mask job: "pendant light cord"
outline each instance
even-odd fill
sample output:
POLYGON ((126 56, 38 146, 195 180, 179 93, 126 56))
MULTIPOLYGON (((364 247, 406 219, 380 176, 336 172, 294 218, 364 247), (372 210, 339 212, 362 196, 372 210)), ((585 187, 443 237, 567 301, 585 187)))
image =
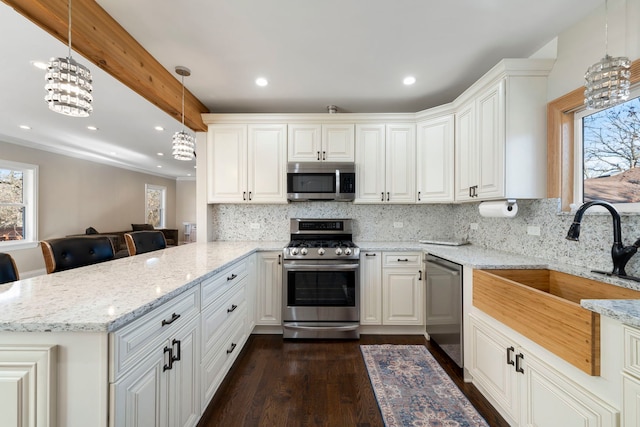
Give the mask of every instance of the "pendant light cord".
POLYGON ((608 56, 608 0, 605 0, 605 57, 608 56))
POLYGON ((182 132, 184 132, 184 75, 181 75, 182 87, 182 132))
POLYGON ((69 58, 71 58, 72 43, 71 40, 71 24, 72 20, 71 9, 71 4, 72 0, 68 0, 68 42, 69 58))

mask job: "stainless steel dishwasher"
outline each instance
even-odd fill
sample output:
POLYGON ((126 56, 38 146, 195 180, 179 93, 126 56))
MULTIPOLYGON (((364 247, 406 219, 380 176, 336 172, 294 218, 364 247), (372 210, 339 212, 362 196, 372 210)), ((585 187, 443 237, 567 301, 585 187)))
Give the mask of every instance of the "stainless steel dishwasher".
POLYGON ((459 367, 463 367, 463 333, 462 310, 462 266, 442 258, 429 254, 425 258, 426 284, 426 331, 431 341, 437 343, 451 358, 459 367))

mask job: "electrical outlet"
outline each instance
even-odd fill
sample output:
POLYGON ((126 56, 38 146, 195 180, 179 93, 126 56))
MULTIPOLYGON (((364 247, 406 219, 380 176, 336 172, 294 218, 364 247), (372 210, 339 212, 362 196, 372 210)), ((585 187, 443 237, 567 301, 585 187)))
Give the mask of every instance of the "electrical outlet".
POLYGON ((403 228, 403 222, 394 222, 393 225, 394 228, 403 228))
POLYGON ((527 233, 528 235, 539 236, 541 231, 539 226, 528 226, 527 229, 527 233))
POLYGON ((256 230, 260 229, 260 224, 258 223, 250 223, 250 229, 256 230))
POLYGON ((473 230, 478 230, 479 228, 479 227, 478 223, 470 223, 470 229, 473 230))

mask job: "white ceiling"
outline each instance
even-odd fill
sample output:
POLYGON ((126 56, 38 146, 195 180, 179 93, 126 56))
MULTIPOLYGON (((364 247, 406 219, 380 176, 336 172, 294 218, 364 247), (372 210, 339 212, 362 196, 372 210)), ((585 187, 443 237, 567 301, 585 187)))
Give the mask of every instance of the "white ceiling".
MULTIPOLYGON (((528 57, 566 29, 603 4, 603 0, 384 0, 184 0, 100 0, 96 1, 173 74, 176 65, 188 66, 193 74, 185 79, 185 86, 214 113, 244 112, 324 113, 328 104, 338 105, 339 112, 415 112, 451 101, 501 59, 528 57), (402 79, 411 74, 418 80, 414 86, 403 86, 402 79), (264 89, 254 84, 256 77, 266 77, 270 83, 264 89)), ((0 28, 12 37, 0 37, 0 50, 5 60, 1 91, 0 136, 9 141, 37 146, 47 145, 59 151, 170 177, 193 175, 193 163, 170 159, 171 136, 181 125, 76 53, 73 58, 88 66, 94 75, 94 114, 86 119, 71 118, 49 112, 43 99, 44 72, 33 68, 28 61, 66 55, 66 47, 0 2, 0 28), (85 127, 91 123, 101 129, 91 134, 85 127), (32 131, 20 131, 19 124, 31 124, 32 131), (155 125, 165 126, 165 132, 153 131, 155 125)))

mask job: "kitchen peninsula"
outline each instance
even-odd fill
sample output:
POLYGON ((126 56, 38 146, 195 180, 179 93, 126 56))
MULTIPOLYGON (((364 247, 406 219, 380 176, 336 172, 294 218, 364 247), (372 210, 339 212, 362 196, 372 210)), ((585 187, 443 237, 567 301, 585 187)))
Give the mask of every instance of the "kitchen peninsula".
MULTIPOLYGON (((211 242, 190 244, 59 273, 36 277, 0 286, 0 362, 5 362, 12 349, 23 352, 33 347, 47 358, 39 357, 37 363, 49 364, 48 370, 38 365, 37 376, 43 372, 49 376, 38 381, 35 393, 45 393, 32 410, 45 419, 58 420, 48 425, 73 427, 121 425, 117 415, 119 403, 145 405, 150 403, 136 400, 136 393, 141 393, 168 370, 171 375, 187 374, 179 369, 191 366, 196 380, 191 389, 195 402, 189 402, 196 421, 208 403, 201 395, 207 396, 200 378, 214 378, 217 387, 219 380, 216 369, 226 372, 233 360, 224 364, 214 357, 209 364, 200 361, 219 340, 222 353, 236 356, 253 328, 256 297, 254 253, 262 251, 280 251, 286 242, 211 242), (224 318, 229 312, 239 313, 231 325, 215 329, 218 301, 224 318), (149 361, 146 352, 159 348, 160 360, 136 377, 140 363, 149 361), (129 384, 134 389, 122 391, 118 386, 129 377, 142 378, 139 383, 129 384), (173 332, 153 331, 164 321, 173 332), (148 343, 148 334, 160 339, 160 345, 148 343)), ((519 268, 539 269, 551 268, 595 278, 573 267, 554 265, 544 260, 505 253, 473 246, 451 247, 404 242, 356 242, 363 250, 428 252, 463 264, 466 272, 474 269, 519 268)), ((465 313, 471 309, 470 283, 465 283, 465 313)), ((620 285, 635 286, 610 278, 596 278, 620 285)), ((15 412, 15 400, 5 404, 15 412)), ((604 381, 593 377, 587 380, 596 383, 604 381)), ((604 368, 603 375, 613 375, 604 368)), ((160 393, 171 393, 160 387, 160 393)), ((564 368, 564 362, 555 362, 564 368)))

